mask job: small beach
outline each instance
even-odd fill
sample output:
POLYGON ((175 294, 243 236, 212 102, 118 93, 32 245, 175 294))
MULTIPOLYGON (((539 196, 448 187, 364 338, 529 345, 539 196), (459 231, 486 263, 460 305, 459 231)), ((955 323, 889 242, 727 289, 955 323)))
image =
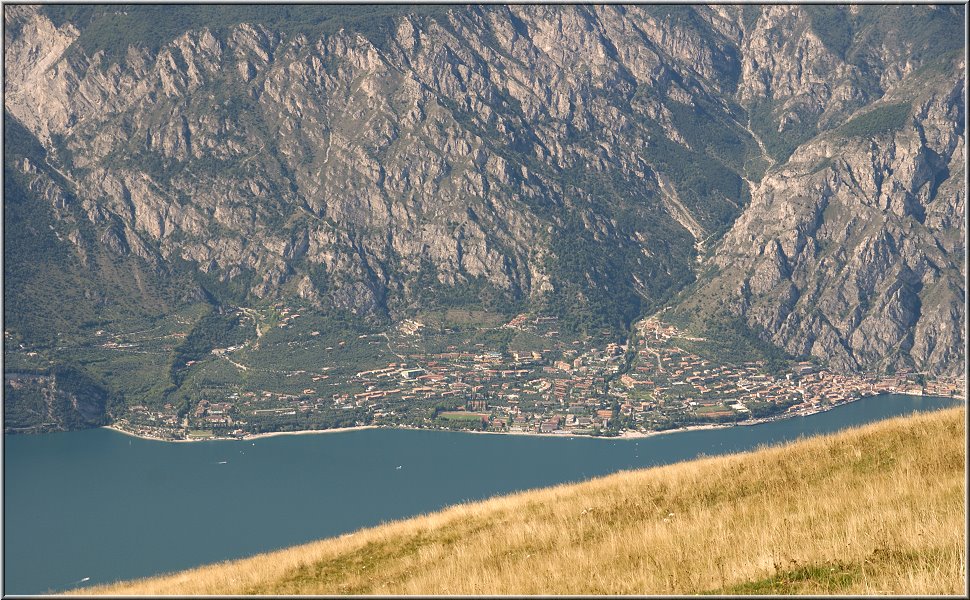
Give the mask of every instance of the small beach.
POLYGON ((191 443, 213 441, 249 441, 264 438, 280 436, 334 433, 356 431, 368 429, 377 429, 382 427, 373 425, 317 430, 306 430, 273 432, 250 434, 240 437, 202 437, 191 439, 176 439, 156 437, 133 432, 113 425, 106 425, 101 427, 129 436, 145 440, 175 443, 191 443))

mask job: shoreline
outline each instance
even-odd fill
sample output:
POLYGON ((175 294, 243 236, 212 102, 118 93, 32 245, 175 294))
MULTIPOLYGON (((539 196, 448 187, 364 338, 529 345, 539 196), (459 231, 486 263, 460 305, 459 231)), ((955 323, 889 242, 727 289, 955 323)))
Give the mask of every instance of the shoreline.
MULTIPOLYGON (((306 430, 270 432, 255 434, 247 434, 241 437, 209 437, 193 439, 174 439, 154 437, 126 430, 109 423, 99 428, 108 429, 135 438, 152 441, 172 443, 189 443, 223 441, 250 441, 262 438, 291 435, 324 434, 386 428, 375 425, 371 425, 315 430, 306 430)), ((386 429, 399 429, 390 427, 386 429)))
POLYGON ((808 416, 829 410, 867 398, 888 394, 951 399, 966 402, 966 398, 958 396, 937 396, 907 392, 887 392, 845 400, 827 407, 806 412, 784 413, 775 416, 732 423, 708 423, 691 425, 659 431, 625 431, 615 436, 579 434, 564 431, 560 433, 546 433, 519 431, 490 431, 456 430, 440 428, 424 428, 405 426, 368 425, 325 429, 270 432, 255 434, 247 434, 241 437, 212 437, 192 439, 171 439, 150 436, 129 431, 112 424, 100 426, 125 435, 145 440, 175 443, 215 442, 220 441, 250 441, 262 438, 293 435, 327 434, 358 431, 374 429, 432 431, 495 435, 509 435, 550 438, 584 438, 602 440, 634 440, 661 435, 694 431, 720 429, 743 426, 748 427, 801 416, 808 416))
MULTIPOLYGON (((365 425, 363 426, 357 426, 341 428, 335 428, 315 430, 304 430, 262 433, 258 434, 248 434, 238 439, 244 441, 280 436, 291 435, 323 434, 356 431, 371 429, 380 429, 384 427, 376 425, 365 425)), ((227 438, 213 438, 224 440, 227 438)))
MULTIPOLYGON (((396 426, 370 425, 316 430, 304 430, 248 434, 242 437, 213 437, 193 439, 171 439, 154 437, 125 430, 113 425, 105 425, 100 427, 145 440, 175 443, 187 443, 225 441, 246 441, 279 436, 321 434, 349 432, 373 429, 429 431, 437 431, 467 434, 481 434, 507 436, 511 435, 518 436, 552 438, 578 438, 602 440, 636 440, 655 436, 694 431, 721 429, 740 426, 751 426, 763 424, 772 421, 763 419, 729 424, 721 423, 697 424, 657 431, 625 431, 615 436, 579 434, 561 430, 563 433, 546 433, 519 431, 491 431, 455 430, 440 428, 427 428, 396 426)), ((774 419, 779 420, 804 415, 799 412, 774 419)))
MULTIPOLYGON (((454 430, 438 428, 399 427, 391 426, 369 425, 318 430, 304 430, 248 434, 240 438, 216 437, 189 439, 173 439, 154 437, 126 430, 113 425, 104 425, 99 428, 108 429, 127 436, 150 441, 173 443, 186 443, 232 441, 246 441, 281 436, 341 433, 374 429, 446 432, 468 434, 475 434, 553 438, 575 438, 605 440, 624 440, 639 439, 668 434, 700 430, 722 429, 737 426, 729 424, 698 424, 680 428, 645 432, 626 431, 615 436, 578 434, 565 431, 561 433, 544 433, 517 431, 512 432, 492 431, 454 430)), ((760 421, 751 425, 762 424, 760 421)))
POLYGON ((659 431, 625 431, 615 436, 608 436, 604 435, 596 436, 569 432, 565 430, 561 433, 543 433, 516 431, 512 432, 461 430, 435 429, 427 429, 427 431, 448 431, 456 433, 482 434, 491 435, 511 435, 533 437, 597 439, 598 440, 625 440, 646 438, 661 435, 699 430, 721 429, 735 426, 724 424, 698 424, 680 428, 675 428, 659 431))
POLYGON ((177 443, 188 442, 193 442, 198 440, 169 439, 154 437, 137 433, 123 429, 113 424, 100 426, 99 428, 111 430, 124 435, 140 439, 152 441, 177 443))

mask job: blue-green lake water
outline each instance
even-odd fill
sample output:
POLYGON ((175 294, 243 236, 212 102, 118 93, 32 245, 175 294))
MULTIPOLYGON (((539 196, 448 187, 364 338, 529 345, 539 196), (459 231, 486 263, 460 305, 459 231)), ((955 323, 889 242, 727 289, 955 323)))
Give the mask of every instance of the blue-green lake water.
POLYGON ((318 435, 282 436, 246 441, 219 441, 177 444, 138 439, 105 429, 31 436, 4 436, 4 594, 33 594, 67 589, 90 577, 84 586, 150 575, 263 552, 431 511, 456 503, 520 490, 582 480, 622 470, 687 460, 695 457, 743 451, 918 411, 936 410, 964 403, 942 398, 885 395, 868 398, 822 413, 753 426, 683 432, 638 439, 615 440, 467 434, 435 431, 375 429, 318 435))

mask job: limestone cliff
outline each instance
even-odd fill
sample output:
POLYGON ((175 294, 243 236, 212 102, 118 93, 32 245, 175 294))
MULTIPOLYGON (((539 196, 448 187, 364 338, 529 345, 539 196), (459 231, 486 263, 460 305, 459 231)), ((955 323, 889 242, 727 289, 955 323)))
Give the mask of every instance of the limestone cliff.
MULTIPOLYGON (((798 147, 786 162, 770 170, 764 180, 752 188, 752 202, 717 247, 708 264, 714 272, 686 295, 681 312, 713 310, 717 304, 740 316, 763 337, 795 355, 814 355, 838 369, 882 371, 909 368, 932 373, 963 371, 965 335, 965 130, 965 64, 962 53, 937 56, 920 65, 890 41, 865 49, 867 60, 881 64, 883 72, 846 63, 809 34, 798 45, 791 36, 782 36, 782 52, 770 53, 770 34, 752 39, 740 90, 742 101, 756 103, 768 96, 783 106, 799 106, 829 127, 798 147), (785 46, 797 46, 795 62, 785 46), (868 101, 865 107, 853 112, 851 107, 868 101), (849 109, 849 118, 832 117, 849 109)), ((789 31, 798 27, 797 10, 772 7, 756 25, 763 29, 771 22, 789 31)), ((780 108, 779 131, 786 127, 786 108, 780 108)))

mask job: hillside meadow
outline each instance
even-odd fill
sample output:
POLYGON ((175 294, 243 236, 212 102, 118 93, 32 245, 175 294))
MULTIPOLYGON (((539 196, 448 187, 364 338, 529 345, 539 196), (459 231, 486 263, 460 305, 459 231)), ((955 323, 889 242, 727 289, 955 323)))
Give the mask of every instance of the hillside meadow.
POLYGON ((654 594, 966 594, 966 409, 962 407, 923 415, 892 419, 860 428, 752 452, 621 473, 581 483, 526 492, 458 506, 438 512, 284 550, 167 575, 80 590, 84 594, 162 595, 175 594, 654 594))

